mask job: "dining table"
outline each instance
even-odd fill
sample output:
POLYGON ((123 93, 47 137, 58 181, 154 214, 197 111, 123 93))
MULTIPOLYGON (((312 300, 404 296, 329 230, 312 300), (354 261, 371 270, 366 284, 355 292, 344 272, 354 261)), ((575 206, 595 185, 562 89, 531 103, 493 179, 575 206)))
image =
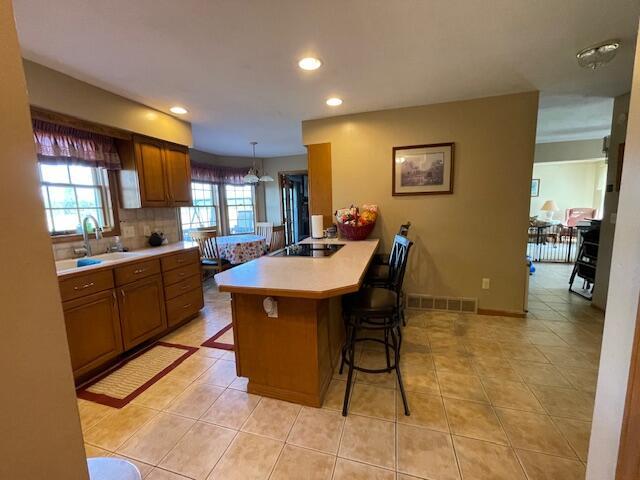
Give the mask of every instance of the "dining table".
POLYGON ((233 265, 245 263, 258 258, 267 253, 266 237, 254 234, 237 234, 237 235, 218 236, 216 240, 218 251, 220 257, 227 260, 233 265))

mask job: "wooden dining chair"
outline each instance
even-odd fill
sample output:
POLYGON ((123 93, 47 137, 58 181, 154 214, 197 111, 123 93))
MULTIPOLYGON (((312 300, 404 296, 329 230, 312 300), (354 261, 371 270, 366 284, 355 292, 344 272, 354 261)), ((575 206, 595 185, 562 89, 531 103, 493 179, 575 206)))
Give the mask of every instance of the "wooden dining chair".
POLYGON ((285 246, 285 225, 278 225, 273 227, 272 233, 271 240, 268 244, 270 253, 284 248, 285 246))
POLYGON ((213 272, 214 275, 231 267, 231 265, 229 261, 220 257, 217 241, 218 234, 216 227, 211 227, 204 229, 197 229, 190 232, 190 236, 199 246, 201 258, 201 264, 206 277, 206 272, 213 272))
POLYGON ((265 237, 266 245, 269 246, 271 242, 271 239, 274 226, 272 222, 256 222, 256 233, 257 235, 265 237))

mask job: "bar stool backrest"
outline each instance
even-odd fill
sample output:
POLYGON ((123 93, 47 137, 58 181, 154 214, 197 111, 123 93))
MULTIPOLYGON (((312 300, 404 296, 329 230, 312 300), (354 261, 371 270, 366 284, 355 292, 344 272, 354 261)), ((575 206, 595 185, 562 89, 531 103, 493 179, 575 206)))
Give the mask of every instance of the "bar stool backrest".
POLYGON ((389 287, 399 295, 401 292, 408 259, 409 251, 413 244, 407 237, 400 235, 395 236, 390 256, 389 267, 389 287))

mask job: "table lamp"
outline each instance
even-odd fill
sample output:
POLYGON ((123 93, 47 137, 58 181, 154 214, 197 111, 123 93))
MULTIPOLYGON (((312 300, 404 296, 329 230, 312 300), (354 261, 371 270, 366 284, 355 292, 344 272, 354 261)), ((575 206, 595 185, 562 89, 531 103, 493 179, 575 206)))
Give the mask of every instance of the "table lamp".
POLYGON ((559 211, 559 209, 555 201, 551 200, 546 200, 540 210, 544 212, 546 212, 547 217, 546 219, 547 221, 551 221, 553 216, 553 212, 559 211))

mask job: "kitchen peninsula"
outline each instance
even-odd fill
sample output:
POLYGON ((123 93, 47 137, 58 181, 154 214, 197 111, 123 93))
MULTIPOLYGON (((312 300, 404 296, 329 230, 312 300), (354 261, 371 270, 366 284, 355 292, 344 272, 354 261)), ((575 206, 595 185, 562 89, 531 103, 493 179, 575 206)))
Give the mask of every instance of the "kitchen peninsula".
POLYGON ((343 240, 309 240, 302 243, 345 244, 330 256, 319 258, 312 256, 266 256, 218 274, 215 278, 220 291, 232 293, 232 309, 237 375, 249 378, 248 392, 317 407, 321 406, 336 364, 344 337, 340 299, 342 295, 358 291, 370 262, 378 246, 378 240, 351 242, 343 240))

